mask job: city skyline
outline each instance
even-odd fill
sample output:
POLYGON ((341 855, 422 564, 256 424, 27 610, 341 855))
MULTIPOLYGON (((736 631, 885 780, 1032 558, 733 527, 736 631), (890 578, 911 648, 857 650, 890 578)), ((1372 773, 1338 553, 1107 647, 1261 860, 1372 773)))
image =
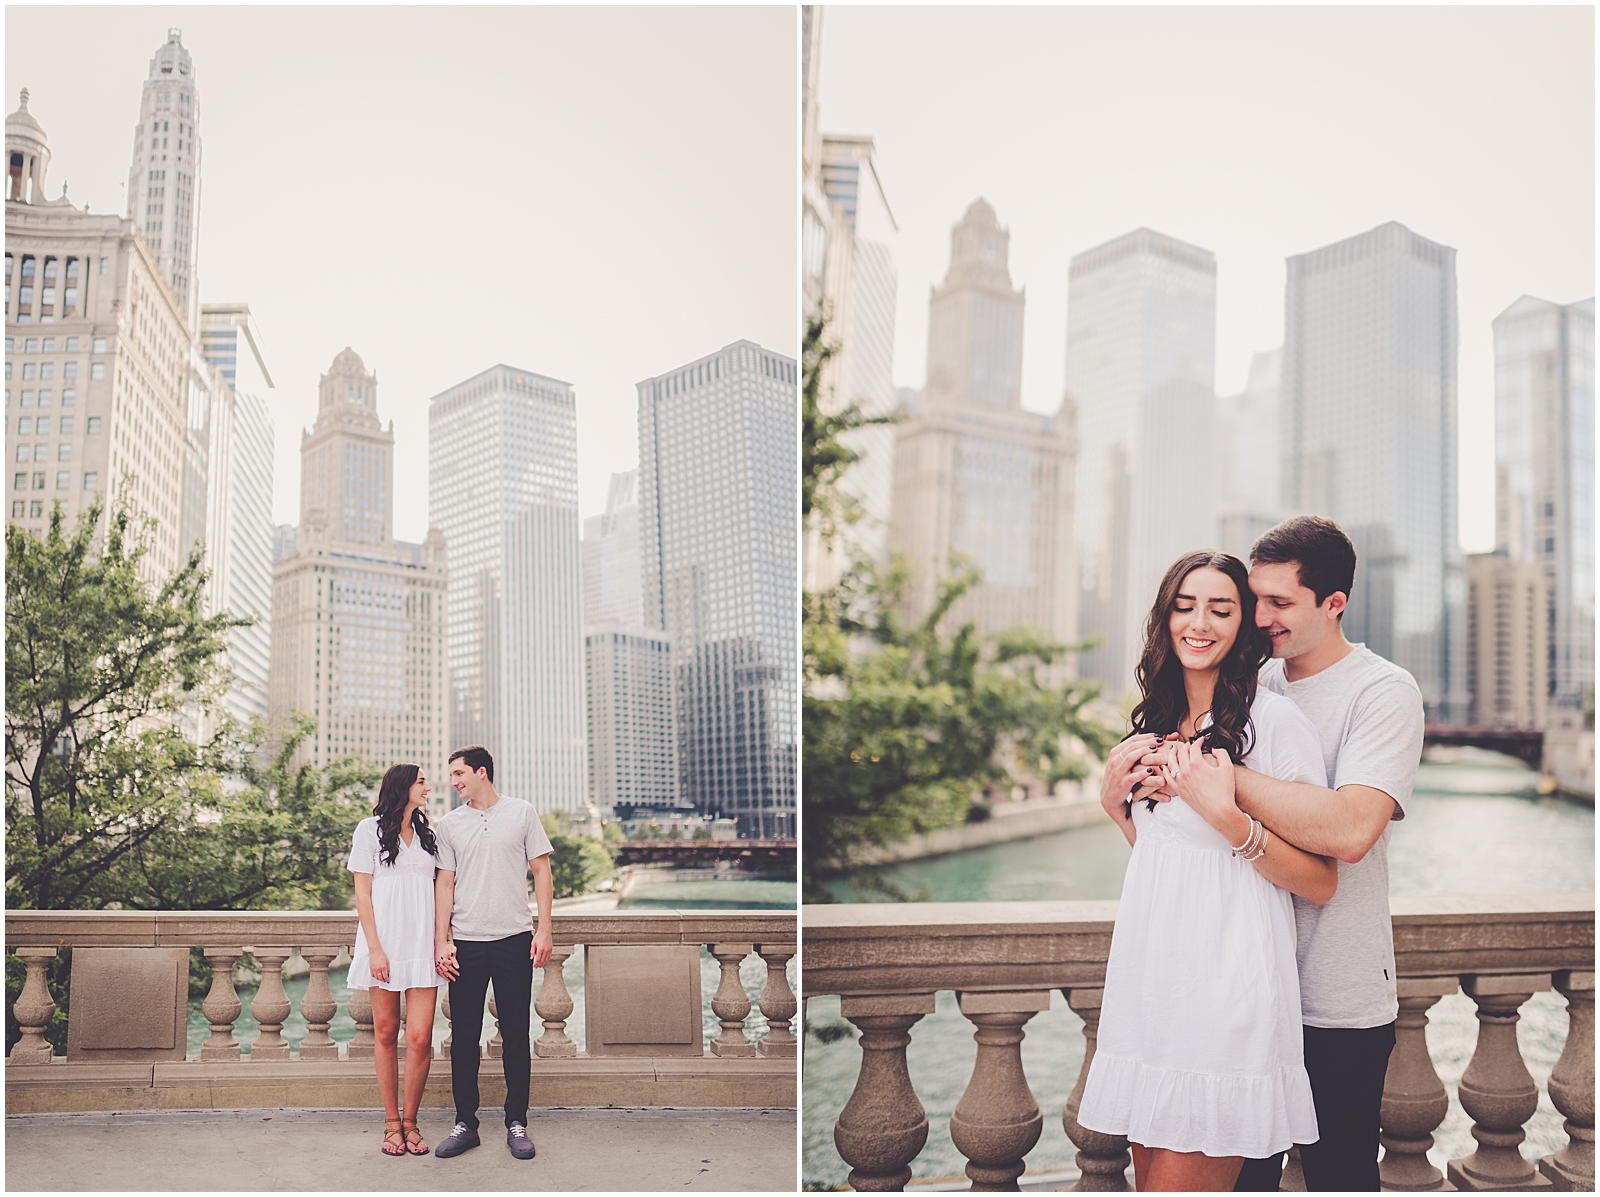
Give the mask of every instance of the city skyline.
MULTIPOLYGON (((769 63, 794 57, 793 13, 769 9, 616 10, 392 9, 376 28, 366 10, 186 9, 178 21, 204 103, 205 161, 200 183, 199 301, 249 301, 274 372, 274 524, 296 522, 298 436, 315 421, 317 380, 335 352, 354 343, 379 375, 395 426, 397 476, 427 476, 427 399, 490 361, 520 361, 573 382, 578 398, 580 511, 601 511, 610 474, 636 466, 633 383, 699 346, 750 337, 792 356, 798 349, 794 285, 772 285, 795 276, 793 83, 769 63), (417 189, 419 145, 449 164, 436 188, 417 189), (651 83, 663 56, 676 64, 672 89, 651 83)), ((126 216, 128 167, 152 50, 166 39, 170 14, 151 8, 100 9, 87 25, 80 9, 7 12, 7 87, 28 86, 52 147, 50 198, 67 182, 72 203, 126 216), (94 90, 73 85, 43 49, 71 41, 74 69, 97 79, 94 90)), ((426 488, 401 486, 396 492, 395 535, 419 541, 427 531, 426 488)))
POLYGON ((1593 295, 1593 15, 1588 9, 1203 9, 840 9, 823 12, 819 125, 831 134, 868 134, 899 232, 862 205, 862 233, 891 245, 900 278, 896 325, 895 382, 917 387, 926 353, 925 290, 942 278, 949 223, 979 195, 1001 212, 1012 236, 1012 277, 1029 295, 1021 401, 1029 411, 1054 412, 1063 391, 1069 258, 1144 225, 1214 252, 1218 267, 1217 390, 1225 396, 1243 390, 1253 355, 1282 345, 1287 259, 1396 220, 1461 254, 1461 538, 1468 552, 1493 546, 1493 357, 1490 320, 1524 292, 1567 304, 1593 295), (1313 41, 1327 52, 1309 60, 1302 49, 1313 41))

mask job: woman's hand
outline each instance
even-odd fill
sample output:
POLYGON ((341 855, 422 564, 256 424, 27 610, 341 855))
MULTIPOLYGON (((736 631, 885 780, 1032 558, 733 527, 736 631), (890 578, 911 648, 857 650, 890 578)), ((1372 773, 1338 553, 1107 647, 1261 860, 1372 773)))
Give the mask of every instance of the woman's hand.
POLYGON ((1148 792, 1161 784, 1161 778, 1142 762, 1142 758, 1160 743, 1160 737, 1152 734, 1142 733, 1130 737, 1113 748, 1108 757, 1103 775, 1100 799, 1103 809, 1118 823, 1126 822, 1129 815, 1125 806, 1131 796, 1136 799, 1148 796, 1148 792))
POLYGON ((390 981, 390 961, 386 954, 380 947, 373 946, 369 947, 369 972, 374 980, 385 982, 390 981))
POLYGON ((1220 747, 1207 754, 1200 741, 1170 744, 1171 762, 1164 768, 1169 786, 1214 828, 1229 839, 1230 845, 1239 842, 1241 825, 1248 830, 1248 820, 1238 808, 1235 800, 1234 767, 1226 751, 1220 747))

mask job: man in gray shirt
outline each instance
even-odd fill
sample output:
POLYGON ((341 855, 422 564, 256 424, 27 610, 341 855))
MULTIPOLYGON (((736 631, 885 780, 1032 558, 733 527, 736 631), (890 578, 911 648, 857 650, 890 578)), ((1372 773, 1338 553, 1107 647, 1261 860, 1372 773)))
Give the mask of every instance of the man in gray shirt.
POLYGON ((516 1159, 532 1159, 536 1149, 527 1129, 531 1060, 529 1033, 532 969, 546 964, 553 949, 552 913, 553 885, 549 859, 552 846, 535 811, 528 803, 497 794, 493 786, 493 759, 484 747, 476 746, 456 750, 449 759, 450 782, 466 803, 444 815, 436 829, 439 866, 435 890, 436 970, 448 980, 452 1019, 451 1068, 456 1124, 434 1153, 448 1159, 480 1144, 478 1129, 480 1039, 488 987, 492 981, 496 999, 507 1093, 504 1109, 508 1148, 516 1159), (526 876, 532 870, 539 923, 535 930, 527 899, 526 876))
MULTIPOLYGON (((1378 1191, 1379 1110, 1398 1009, 1388 893, 1387 846, 1392 822, 1403 819, 1421 757, 1424 715, 1420 691, 1410 673, 1344 637, 1341 621, 1352 588, 1356 561, 1354 546, 1335 522, 1317 517, 1295 517, 1266 532, 1253 546, 1250 585, 1257 599, 1256 619, 1272 641, 1272 659, 1261 670, 1260 684, 1293 700, 1319 732, 1330 787, 1281 781, 1235 766, 1237 805, 1291 844, 1339 860, 1336 896, 1322 908, 1295 898, 1305 1055, 1319 1126, 1319 1142, 1300 1146, 1307 1191, 1378 1191)), ((1235 1191, 1277 1191, 1282 1167, 1282 1155, 1265 1161, 1246 1160, 1235 1191)))

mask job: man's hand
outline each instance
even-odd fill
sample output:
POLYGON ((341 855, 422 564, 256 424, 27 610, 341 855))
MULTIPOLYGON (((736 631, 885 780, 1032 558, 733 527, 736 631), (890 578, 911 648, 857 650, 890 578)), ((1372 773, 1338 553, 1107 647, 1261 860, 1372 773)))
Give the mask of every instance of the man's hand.
POLYGON ((549 960, 553 952, 553 933, 547 921, 542 921, 538 929, 534 932, 530 955, 534 967, 543 967, 549 960))
POLYGON ((436 945, 435 959, 436 965, 436 971, 442 978, 453 981, 459 977, 459 969, 456 948, 453 942, 449 942, 436 945))
POLYGON ((1239 839, 1240 822, 1246 819, 1236 804, 1233 762, 1226 751, 1219 746, 1210 753, 1203 752, 1201 742, 1171 744, 1172 762, 1165 767, 1165 774, 1178 794, 1214 828, 1229 839, 1230 844, 1239 839))

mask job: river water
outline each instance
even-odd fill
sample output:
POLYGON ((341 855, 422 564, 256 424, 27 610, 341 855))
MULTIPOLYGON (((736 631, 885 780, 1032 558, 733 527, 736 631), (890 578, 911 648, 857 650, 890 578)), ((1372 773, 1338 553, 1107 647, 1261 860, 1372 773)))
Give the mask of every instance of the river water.
MULTIPOLYGON (((1536 774, 1508 758, 1468 749, 1422 765, 1406 819, 1394 827, 1388 852, 1393 895, 1500 895, 1518 893, 1593 892, 1595 876, 1595 822, 1593 806, 1535 795, 1536 774)), ((889 874, 898 883, 938 901, 1072 900, 1118 898, 1130 849, 1115 826, 1107 823, 900 865, 889 874)), ((908 1058, 911 1077, 931 1122, 927 1145, 912 1166, 915 1178, 956 1177, 966 1163, 948 1139, 948 1118, 967 1084, 975 1055, 971 1024, 959 1014, 953 993, 940 992, 935 1013, 913 1026, 908 1058)), ((1082 1023, 1055 991, 1051 1008, 1028 1022, 1022 1049, 1024 1069, 1045 1117, 1044 1134, 1026 1162, 1031 1173, 1073 1168, 1076 1149, 1065 1135, 1060 1115, 1083 1062, 1082 1023)), ((803 1179, 807 1185, 841 1185, 849 1171, 832 1146, 832 1128, 855 1083, 860 1053, 852 1034, 827 1044, 808 1034, 804 1051, 803 1179)), ((1456 1086, 1471 1057, 1478 1029, 1471 1000, 1459 994, 1442 999, 1430 1012, 1428 1040, 1434 1065, 1453 1100, 1429 1156, 1438 1167, 1475 1149, 1469 1119, 1456 1102, 1456 1086)), ((1517 1033, 1525 1061, 1541 1091, 1538 1112, 1528 1126, 1523 1152, 1532 1159, 1565 1146, 1562 1120, 1543 1089, 1566 1036, 1565 998, 1548 991, 1525 1003, 1517 1033)), ((840 1018, 837 997, 819 996, 809 1001, 808 1026, 851 1030, 840 1018)))

